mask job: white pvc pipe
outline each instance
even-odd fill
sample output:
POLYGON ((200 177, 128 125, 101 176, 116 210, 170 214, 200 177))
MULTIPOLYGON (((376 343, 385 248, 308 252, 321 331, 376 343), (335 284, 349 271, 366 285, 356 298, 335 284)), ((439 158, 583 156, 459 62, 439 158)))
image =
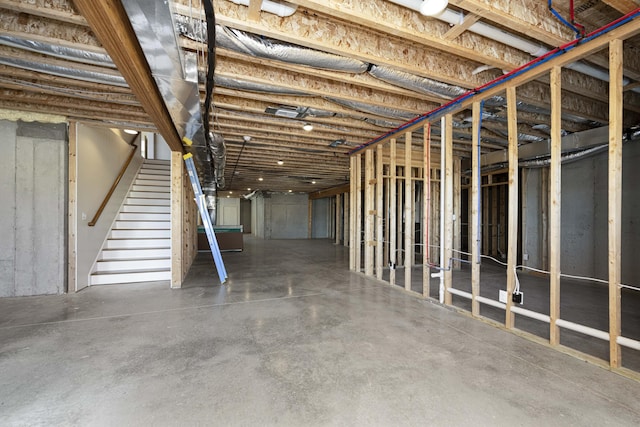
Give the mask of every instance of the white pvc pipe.
POLYGON ((548 323, 550 323, 550 316, 546 315, 530 310, 515 306, 511 306, 511 311, 517 314, 534 319, 548 323))
POLYGON ((476 296, 476 301, 488 305, 505 310, 507 305, 494 300, 480 296, 476 296))
MULTIPOLYGON (((294 7, 280 3, 269 0, 262 0, 261 10, 263 11, 274 14, 281 17, 287 17, 293 15, 297 9, 297 6, 294 7)), ((232 2, 239 5, 249 6, 250 0, 229 0, 232 2)))
POLYGON ((463 297, 471 300, 472 298, 472 294, 467 292, 452 288, 448 288, 450 289, 447 289, 449 293, 463 297))
POLYGON ((557 326, 572 330, 587 335, 607 341, 609 341, 609 333, 593 328, 582 325, 572 322, 561 319, 557 319, 556 322, 557 326))
POLYGON ((630 348, 640 351, 640 341, 635 340, 628 338, 620 336, 618 336, 616 340, 617 344, 630 348))

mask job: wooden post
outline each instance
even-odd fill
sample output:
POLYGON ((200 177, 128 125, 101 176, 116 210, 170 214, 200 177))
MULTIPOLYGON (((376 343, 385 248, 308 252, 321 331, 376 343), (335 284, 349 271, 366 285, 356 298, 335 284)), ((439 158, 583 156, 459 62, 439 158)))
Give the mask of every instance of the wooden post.
MULTIPOLYGON (((396 255, 397 265, 404 265, 404 256, 405 254, 403 250, 403 217, 403 188, 404 188, 402 179, 397 179, 397 198, 396 202, 397 206, 397 214, 398 218, 396 226, 397 228, 397 236, 396 240, 397 248, 396 255)), ((399 172, 398 176, 403 178, 406 168, 402 167, 398 167, 399 172)))
POLYGON ((423 216, 422 220, 423 248, 423 297, 429 297, 430 293, 430 270, 429 266, 430 240, 430 228, 431 214, 430 210, 431 196, 431 180, 430 176, 431 170, 430 163, 431 137, 430 132, 431 128, 430 124, 426 124, 423 129, 424 138, 423 149, 423 216))
MULTIPOLYGON (((491 187, 487 186, 483 188, 481 187, 483 201, 482 204, 482 226, 483 230, 482 235, 482 252, 486 254, 490 254, 489 237, 490 239, 490 228, 489 223, 490 219, 489 214, 489 208, 490 202, 489 193, 491 187)), ((487 179, 490 184, 491 175, 488 175, 487 179)), ((482 176, 480 179, 482 180, 482 176)))
POLYGON ((391 266, 389 280, 390 285, 395 285, 395 281, 397 262, 396 250, 397 222, 396 198, 397 198, 396 190, 397 180, 396 176, 397 170, 396 159, 397 153, 396 148, 396 139, 392 138, 390 141, 390 156, 389 185, 390 191, 389 204, 390 208, 389 217, 389 223, 388 227, 390 231, 389 256, 391 266))
POLYGON ((549 246, 550 278, 550 345, 556 345, 560 344, 560 330, 556 323, 560 316, 560 274, 561 252, 561 126, 561 67, 555 67, 551 69, 550 78, 551 104, 551 147, 550 152, 551 156, 549 188, 549 237, 548 242, 549 246))
POLYGON ((183 164, 184 164, 182 152, 172 150, 171 155, 171 250, 172 254, 171 259, 171 288, 181 288, 184 274, 182 270, 183 264, 183 205, 184 197, 183 193, 184 185, 183 181, 184 177, 183 164))
POLYGON ((527 189, 528 185, 529 169, 523 168, 521 175, 522 180, 521 185, 522 190, 521 197, 521 213, 522 217, 521 222, 521 238, 520 236, 522 247, 522 265, 528 265, 528 243, 527 222, 528 218, 527 211, 528 191, 527 189))
POLYGON ((412 273, 411 269, 414 262, 413 255, 413 235, 412 237, 413 211, 412 182, 412 135, 410 131, 405 134, 405 159, 404 176, 405 180, 404 203, 404 251, 405 256, 404 259, 405 273, 404 277, 405 281, 405 290, 411 290, 412 273))
POLYGON ((507 300, 505 318, 505 328, 513 328, 514 324, 514 314, 511 312, 512 300, 511 296, 515 288, 515 268, 517 260, 518 202, 518 138, 517 115, 517 100, 515 87, 507 87, 507 108, 508 136, 509 146, 508 150, 509 170, 508 174, 509 190, 508 224, 507 269, 507 300))
POLYGON ((362 264, 361 262, 362 252, 361 244, 362 240, 362 156, 359 152, 356 156, 356 174, 357 178, 356 183, 356 195, 354 208, 355 212, 355 234, 356 238, 355 242, 356 250, 356 260, 355 258, 356 271, 360 272, 362 264))
POLYGON ((444 247, 444 258, 441 262, 445 269, 444 274, 444 303, 448 305, 452 305, 452 296, 448 291, 452 286, 452 273, 451 269, 452 265, 451 260, 452 256, 453 232, 453 118, 450 113, 445 116, 444 142, 445 156, 444 175, 440 178, 445 180, 444 209, 442 211, 441 221, 444 221, 444 235, 441 240, 444 247))
POLYGON ((548 240, 549 234, 549 229, 548 225, 549 217, 549 168, 543 168, 541 171, 541 197, 540 206, 541 228, 541 242, 540 244, 542 256, 542 270, 549 270, 549 244, 548 240))
POLYGON ((384 247, 383 232, 383 215, 384 211, 383 190, 384 185, 383 168, 383 144, 378 144, 376 152, 376 198, 375 203, 376 215, 375 220, 376 218, 376 257, 375 255, 376 263, 376 278, 382 281, 383 267, 383 251, 384 247))
POLYGON ((342 199, 343 195, 338 193, 335 197, 335 244, 338 245, 340 244, 342 233, 342 199))
MULTIPOLYGON (((454 235, 453 248, 459 252, 461 249, 461 233, 462 229, 461 220, 461 158, 457 155, 453 161, 453 184, 454 188, 453 203, 454 225, 454 235)), ((459 270, 461 267, 460 261, 455 260, 452 264, 452 268, 459 270)), ((461 254, 457 251, 454 256, 457 258, 461 258, 461 254)))
POLYGON ((471 204, 470 208, 471 214, 470 220, 471 240, 470 252, 472 253, 471 260, 472 265, 471 269, 472 275, 472 316, 480 316, 480 309, 479 302, 475 299, 479 296, 480 284, 480 233, 479 226, 481 222, 479 217, 480 213, 478 206, 479 198, 479 193, 481 189, 481 179, 479 159, 481 138, 480 127, 480 123, 481 111, 479 102, 474 102, 472 106, 472 167, 471 190, 471 204))
POLYGON ((358 157, 354 155, 350 157, 350 210, 349 215, 350 219, 349 230, 349 267, 351 271, 356 271, 356 238, 355 234, 356 230, 355 211, 355 201, 357 189, 356 183, 358 179, 356 175, 357 171, 356 162, 358 157))
POLYGON ((621 356, 620 345, 616 342, 621 330, 621 291, 619 286, 621 282, 621 227, 622 205, 622 142, 623 120, 623 40, 612 40, 609 44, 610 95, 609 106, 609 153, 608 176, 608 253, 609 275, 609 303, 610 367, 615 368, 621 367, 621 356))
POLYGON ((67 276, 67 293, 76 292, 77 290, 77 231, 77 154, 77 122, 70 121, 69 126, 68 163, 68 254, 67 267, 68 265, 67 276))
POLYGON ((389 262, 390 246, 389 242, 390 234, 390 192, 391 191, 390 178, 391 174, 389 164, 386 167, 387 173, 386 171, 387 178, 385 178, 385 187, 384 191, 385 195, 384 220, 384 259, 383 264, 387 266, 389 262))
POLYGON ((351 212, 350 205, 351 193, 347 194, 345 193, 343 198, 344 210, 343 218, 344 222, 343 227, 343 246, 350 246, 350 218, 351 212))
POLYGON ((367 149, 365 153, 365 197, 364 210, 365 214, 364 259, 364 271, 366 275, 373 276, 374 262, 374 227, 375 213, 374 204, 375 182, 373 176, 374 170, 373 149, 367 149))

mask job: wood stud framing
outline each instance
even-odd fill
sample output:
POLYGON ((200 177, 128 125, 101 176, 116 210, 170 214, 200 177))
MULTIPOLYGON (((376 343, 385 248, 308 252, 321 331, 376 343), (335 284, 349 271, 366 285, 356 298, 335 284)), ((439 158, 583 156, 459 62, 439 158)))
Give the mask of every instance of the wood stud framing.
POLYGON ((609 286, 609 324, 610 364, 612 368, 619 368, 621 364, 621 355, 620 346, 617 341, 621 331, 621 292, 620 288, 621 278, 621 246, 622 202, 622 142, 623 120, 622 98, 623 76, 622 72, 623 58, 622 48, 624 43, 620 40, 612 40, 609 45, 610 69, 610 96, 609 139, 608 190, 608 244, 609 286))
POLYGON ((552 97, 551 133, 551 155, 549 187, 549 252, 550 256, 549 260, 550 282, 550 345, 556 345, 560 344, 560 332, 556 322, 560 317, 560 264, 561 258, 560 254, 561 236, 560 232, 561 224, 561 132, 560 126, 561 106, 560 100, 561 94, 561 67, 554 67, 550 74, 552 97))
MULTIPOLYGON (((433 237, 435 245, 442 245, 445 254, 439 261, 443 268, 445 304, 452 305, 452 270, 460 268, 460 262, 452 262, 453 249, 461 250, 462 189, 469 188, 468 221, 471 273, 471 312, 474 317, 480 317, 480 261, 483 250, 499 256, 504 248, 507 258, 507 296, 504 325, 508 329, 515 329, 515 308, 512 296, 516 288, 519 239, 526 243, 526 233, 518 234, 520 210, 523 214, 521 228, 527 227, 526 221, 540 221, 540 258, 541 268, 550 270, 549 345, 560 345, 560 328, 556 322, 560 319, 561 189, 561 150, 563 66, 574 60, 597 51, 597 46, 578 46, 571 54, 544 63, 537 69, 501 86, 461 104, 458 108, 463 109, 470 105, 472 110, 471 179, 468 187, 461 184, 462 165, 459 157, 454 157, 453 142, 453 114, 444 114, 441 147, 444 152, 444 162, 438 170, 431 167, 431 144, 429 123, 421 124, 423 133, 422 147, 412 147, 413 133, 419 125, 409 126, 400 136, 404 141, 404 151, 399 151, 396 137, 385 138, 365 149, 365 174, 366 196, 364 212, 367 216, 365 234, 365 273, 381 279, 387 255, 390 266, 389 283, 396 286, 396 266, 404 264, 404 290, 412 291, 411 267, 414 262, 415 234, 415 220, 420 223, 423 248, 422 297, 429 298, 429 263, 434 261, 428 246, 433 237), (527 188, 519 189, 517 87, 549 71, 549 95, 551 107, 550 168, 539 170, 541 217, 524 218, 527 200, 518 203, 521 196, 526 196, 527 188), (480 100, 507 90, 508 169, 480 176, 480 156, 481 142, 480 126, 482 114, 480 100), (414 218, 416 207, 414 203, 419 179, 422 183, 422 217, 414 218), (442 184, 442 207, 438 202, 438 179, 442 184), (414 162, 416 152, 422 152, 420 162, 414 162), (444 226, 442 236, 437 233, 439 223, 444 226), (366 249, 376 245, 375 255, 366 249)), ((624 124, 623 109, 623 42, 617 37, 628 37, 640 30, 623 27, 604 38, 609 46, 610 75, 609 124, 608 216, 609 308, 610 365, 612 369, 621 368, 621 308, 622 136, 624 124)), ((359 171, 351 177, 357 182, 350 187, 358 193, 362 176, 359 171)), ((528 187, 533 176, 524 171, 522 175, 523 186, 528 187)), ((356 170, 360 160, 358 153, 351 158, 356 170)))

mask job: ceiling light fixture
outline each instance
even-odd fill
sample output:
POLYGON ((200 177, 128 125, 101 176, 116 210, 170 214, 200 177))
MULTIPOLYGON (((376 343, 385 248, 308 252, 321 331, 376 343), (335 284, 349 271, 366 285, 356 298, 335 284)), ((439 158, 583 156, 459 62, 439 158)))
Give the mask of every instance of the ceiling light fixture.
POLYGON ((305 123, 303 126, 303 129, 308 132, 312 130, 313 130, 313 125, 309 123, 305 123))
POLYGON ((315 179, 314 181, 311 181, 311 184, 316 184, 316 183, 315 179))
POLYGON ((278 160, 277 163, 279 165, 283 165, 284 164, 283 160, 278 160))
POLYGON ((260 177, 259 176, 258 181, 263 181, 263 179, 264 178, 260 177))
POLYGON ((124 132, 131 135, 135 135, 138 134, 138 131, 130 129, 124 129, 124 132))
POLYGON ((420 8, 420 13, 426 16, 436 16, 444 11, 448 4, 448 0, 424 0, 420 8))

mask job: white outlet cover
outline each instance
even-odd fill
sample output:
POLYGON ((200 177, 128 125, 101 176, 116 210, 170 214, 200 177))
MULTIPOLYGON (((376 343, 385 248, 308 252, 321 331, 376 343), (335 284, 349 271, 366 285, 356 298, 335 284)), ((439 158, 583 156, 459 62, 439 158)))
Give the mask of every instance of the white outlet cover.
POLYGON ((499 302, 506 304, 507 302, 507 294, 506 290, 499 290, 499 302))

